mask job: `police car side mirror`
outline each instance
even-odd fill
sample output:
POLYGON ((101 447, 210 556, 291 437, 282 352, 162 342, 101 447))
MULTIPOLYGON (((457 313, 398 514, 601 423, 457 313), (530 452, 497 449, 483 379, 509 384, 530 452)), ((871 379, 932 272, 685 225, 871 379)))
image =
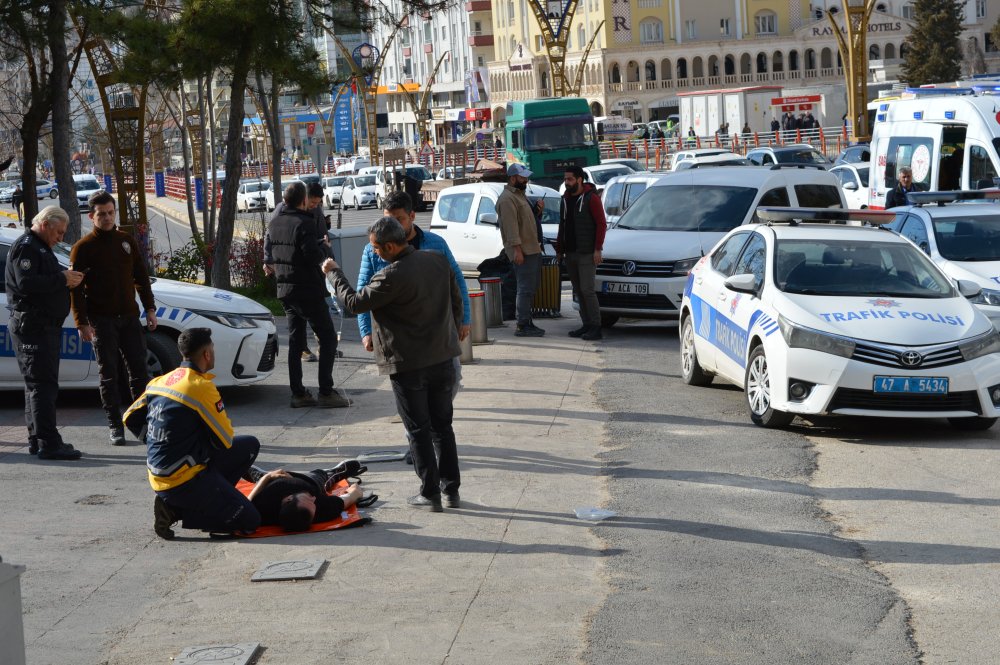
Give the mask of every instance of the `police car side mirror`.
POLYGON ((745 273, 731 276, 724 281, 726 288, 739 293, 756 294, 756 276, 750 273, 745 273))
POLYGON ((843 185, 843 189, 849 191, 856 191, 858 190, 858 186, 855 182, 850 182, 843 185))
POLYGON ((966 298, 971 298, 981 294, 982 288, 977 283, 967 280, 958 280, 957 285, 961 295, 966 298))
POLYGON ((493 213, 484 213, 478 216, 478 223, 494 226, 498 226, 498 218, 497 214, 493 213))

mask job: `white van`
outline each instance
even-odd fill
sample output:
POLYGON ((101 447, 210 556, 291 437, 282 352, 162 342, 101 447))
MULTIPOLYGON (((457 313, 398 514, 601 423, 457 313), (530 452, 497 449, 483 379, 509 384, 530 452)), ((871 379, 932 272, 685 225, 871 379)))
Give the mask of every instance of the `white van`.
POLYGON ((1000 172, 1000 124, 997 120, 1000 98, 994 94, 984 94, 976 88, 908 88, 901 99, 877 103, 871 146, 871 165, 870 208, 884 209, 887 192, 895 186, 899 167, 908 166, 913 170, 913 181, 923 189, 932 191, 982 189, 994 186, 994 179, 1000 172))
POLYGON ((103 185, 93 174, 75 174, 73 178, 78 201, 78 210, 85 211, 89 210, 89 197, 93 194, 104 189, 103 185))
POLYGON ((357 174, 361 169, 372 166, 369 158, 361 156, 357 156, 350 159, 348 162, 344 163, 337 167, 336 172, 337 175, 348 175, 357 174))

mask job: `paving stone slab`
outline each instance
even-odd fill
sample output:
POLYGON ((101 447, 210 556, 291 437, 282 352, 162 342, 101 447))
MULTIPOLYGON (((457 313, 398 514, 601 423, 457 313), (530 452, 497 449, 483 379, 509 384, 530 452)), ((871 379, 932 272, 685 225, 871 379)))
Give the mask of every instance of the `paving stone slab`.
POLYGON ((228 645, 213 645, 185 647, 173 663, 176 665, 201 665, 205 664, 220 665, 248 665, 252 660, 260 647, 260 643, 240 643, 228 645))
POLYGON ((326 562, 325 558, 322 560, 292 560, 265 562, 262 567, 255 572, 251 578, 253 582, 264 581, 297 580, 302 579, 315 579, 326 562))

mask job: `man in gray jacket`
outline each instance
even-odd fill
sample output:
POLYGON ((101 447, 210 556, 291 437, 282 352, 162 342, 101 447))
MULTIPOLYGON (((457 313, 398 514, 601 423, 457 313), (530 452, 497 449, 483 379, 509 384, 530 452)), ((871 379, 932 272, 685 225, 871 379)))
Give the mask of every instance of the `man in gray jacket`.
POLYGON ((389 375, 399 414, 409 435, 414 468, 421 481, 420 492, 406 501, 413 507, 442 512, 442 493, 445 505, 452 508, 460 507, 459 491, 460 478, 455 437, 452 426, 452 391, 455 380, 454 357, 460 355, 459 339, 464 313, 463 301, 448 261, 440 253, 416 250, 407 242, 404 228, 393 217, 382 217, 368 229, 370 242, 377 255, 390 264, 374 275, 367 285, 356 293, 339 267, 331 258, 322 267, 334 285, 337 295, 348 311, 356 314, 372 312, 373 342, 379 374, 389 375))

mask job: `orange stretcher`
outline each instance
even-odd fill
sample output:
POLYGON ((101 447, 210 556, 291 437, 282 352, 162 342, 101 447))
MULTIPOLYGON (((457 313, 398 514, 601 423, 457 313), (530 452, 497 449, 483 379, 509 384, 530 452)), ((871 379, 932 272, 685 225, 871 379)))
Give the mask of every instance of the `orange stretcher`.
MULTIPOLYGON (((354 505, 341 512, 341 516, 334 520, 318 523, 313 523, 308 531, 302 532, 286 532, 279 526, 260 526, 254 533, 240 537, 247 538, 259 538, 292 535, 296 533, 305 533, 334 530, 351 527, 359 527, 370 522, 371 518, 360 515, 354 505)), ((255 484, 245 480, 240 480, 235 487, 247 497, 255 484)), ((338 494, 338 491, 348 489, 348 480, 341 480, 329 491, 330 495, 338 494)))

